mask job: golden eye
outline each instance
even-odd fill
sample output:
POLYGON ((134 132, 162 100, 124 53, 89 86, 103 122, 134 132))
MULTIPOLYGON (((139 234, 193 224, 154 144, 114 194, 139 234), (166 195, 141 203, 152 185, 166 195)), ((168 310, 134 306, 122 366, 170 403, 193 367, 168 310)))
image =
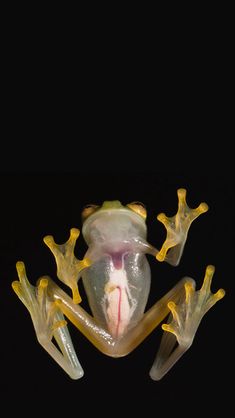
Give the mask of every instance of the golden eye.
POLYGON ((96 211, 99 206, 97 205, 89 204, 85 206, 82 211, 82 221, 85 221, 90 215, 96 211))
POLYGON ((129 208, 138 214, 144 219, 146 219, 147 213, 145 206, 140 202, 137 201, 127 204, 128 209, 129 208))

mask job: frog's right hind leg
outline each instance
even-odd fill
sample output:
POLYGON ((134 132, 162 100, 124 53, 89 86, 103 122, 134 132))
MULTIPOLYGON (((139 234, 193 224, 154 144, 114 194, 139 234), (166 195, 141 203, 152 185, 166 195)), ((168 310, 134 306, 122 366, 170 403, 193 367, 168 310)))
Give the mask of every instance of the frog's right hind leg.
POLYGON ((38 341, 51 356, 64 370, 73 379, 78 379, 82 377, 84 373, 76 355, 63 314, 60 309, 60 302, 50 298, 47 291, 49 278, 47 277, 41 278, 37 287, 31 285, 28 280, 26 275, 24 263, 19 261, 16 266, 19 278, 19 281, 14 281, 12 284, 13 289, 18 296, 27 308, 29 310, 37 337, 38 341), (53 342, 53 338, 55 339, 60 349, 60 351, 53 342))

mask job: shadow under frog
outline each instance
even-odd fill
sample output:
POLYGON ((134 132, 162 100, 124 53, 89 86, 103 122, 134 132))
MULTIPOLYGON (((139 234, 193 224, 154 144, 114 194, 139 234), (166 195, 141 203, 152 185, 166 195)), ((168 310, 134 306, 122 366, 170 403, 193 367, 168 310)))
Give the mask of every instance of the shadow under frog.
POLYGON ((189 228, 194 219, 209 209, 204 202, 194 209, 189 208, 186 202, 186 189, 178 189, 178 210, 176 215, 170 218, 163 214, 159 214, 157 219, 164 224, 167 232, 165 241, 160 251, 147 242, 146 211, 142 205, 136 202, 124 206, 118 201, 105 201, 101 207, 93 205, 87 206, 82 213, 83 223, 82 232, 88 248, 83 260, 78 260, 74 255, 74 248, 80 232, 77 228, 71 228, 69 241, 61 245, 56 244, 52 236, 45 236, 44 241, 55 257, 58 278, 72 289, 73 299, 69 296, 47 276, 40 278, 36 287, 30 284, 26 275, 24 263, 20 261, 16 264, 19 280, 12 283, 14 291, 29 310, 39 342, 72 379, 80 379, 84 372, 77 357, 68 331, 66 317, 82 332, 95 347, 108 356, 119 357, 129 354, 167 317, 167 323, 162 324, 163 335, 157 355, 149 374, 153 380, 160 380, 191 345, 197 329, 203 316, 225 293, 223 289, 218 290, 216 294, 211 294, 210 287, 214 269, 212 265, 207 266, 203 284, 200 290, 195 291, 195 280, 185 277, 145 313, 150 289, 151 271, 145 254, 152 254, 159 262, 166 261, 175 267, 179 263, 187 237, 189 228), (81 300, 77 284, 81 277, 92 313, 91 317, 79 304, 81 300), (58 346, 53 343, 55 339, 58 346))

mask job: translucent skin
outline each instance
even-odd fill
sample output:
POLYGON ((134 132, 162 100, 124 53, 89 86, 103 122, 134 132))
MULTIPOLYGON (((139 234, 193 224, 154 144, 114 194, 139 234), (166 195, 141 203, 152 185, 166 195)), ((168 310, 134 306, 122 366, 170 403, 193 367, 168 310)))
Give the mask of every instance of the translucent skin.
MULTIPOLYGON (((117 338, 122 335, 140 320, 144 312, 148 298, 150 287, 150 268, 148 262, 138 241, 138 237, 135 239, 123 240, 119 239, 114 241, 109 240, 103 245, 97 240, 93 241, 90 248, 87 252, 86 257, 93 261, 91 266, 85 270, 82 274, 83 283, 93 315, 97 323, 111 332, 112 336, 117 338)), ((114 233, 118 223, 113 226, 112 230, 114 233)), ((130 218, 129 228, 133 227, 130 218)), ((122 223, 122 216, 120 220, 122 223)))
POLYGON ((213 295, 210 290, 214 269, 212 265, 207 266, 203 283, 201 289, 196 291, 194 280, 188 277, 182 279, 146 312, 145 310, 150 288, 150 268, 145 253, 151 254, 159 261, 166 261, 175 267, 180 261, 191 223, 201 214, 209 209, 204 202, 194 209, 189 208, 186 202, 186 189, 178 189, 178 210, 175 216, 168 218, 163 212, 156 218, 165 225, 167 234, 160 251, 146 241, 146 210, 136 202, 124 206, 118 201, 104 202, 102 206, 90 206, 83 210, 83 225, 82 232, 88 248, 83 260, 78 260, 74 255, 74 248, 80 233, 78 229, 72 228, 67 242, 60 245, 55 243, 52 236, 46 236, 43 241, 51 249, 56 261, 58 278, 72 289, 72 298, 47 276, 40 278, 36 286, 32 286, 27 279, 24 263, 20 261, 16 264, 19 280, 12 283, 13 289, 30 313, 39 343, 72 379, 80 379, 84 372, 74 350, 65 318, 72 322, 89 340, 97 348, 105 354, 114 357, 124 356, 132 351, 168 316, 167 323, 162 325, 163 335, 158 352, 150 372, 150 377, 154 380, 160 380, 191 345, 199 325, 206 312, 226 294, 222 288, 213 295), (81 276, 93 316, 89 315, 80 305, 81 299, 77 283, 81 276), (57 345, 53 344, 55 338, 57 345))
POLYGON ((127 208, 117 209, 111 209, 101 210, 93 215, 92 214, 88 224, 84 223, 83 234, 89 243, 89 248, 85 256, 92 261, 92 265, 82 273, 83 282, 92 312, 96 322, 109 331, 113 337, 117 339, 121 337, 140 320, 144 312, 148 298, 150 287, 150 268, 144 253, 149 246, 145 240, 146 233, 146 229, 144 221, 141 217, 127 208))

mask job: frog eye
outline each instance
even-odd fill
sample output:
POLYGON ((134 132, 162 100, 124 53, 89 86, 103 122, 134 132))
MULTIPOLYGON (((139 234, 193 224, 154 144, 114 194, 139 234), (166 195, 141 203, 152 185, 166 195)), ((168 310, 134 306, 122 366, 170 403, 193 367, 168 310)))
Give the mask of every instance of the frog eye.
POLYGON ((89 204, 85 206, 84 207, 82 211, 82 221, 85 221, 90 215, 96 211, 99 206, 97 205, 91 204, 89 204))
POLYGON ((146 219, 147 213, 145 206, 143 203, 136 201, 128 204, 127 203, 127 207, 131 209, 133 211, 140 215, 142 218, 146 219))

